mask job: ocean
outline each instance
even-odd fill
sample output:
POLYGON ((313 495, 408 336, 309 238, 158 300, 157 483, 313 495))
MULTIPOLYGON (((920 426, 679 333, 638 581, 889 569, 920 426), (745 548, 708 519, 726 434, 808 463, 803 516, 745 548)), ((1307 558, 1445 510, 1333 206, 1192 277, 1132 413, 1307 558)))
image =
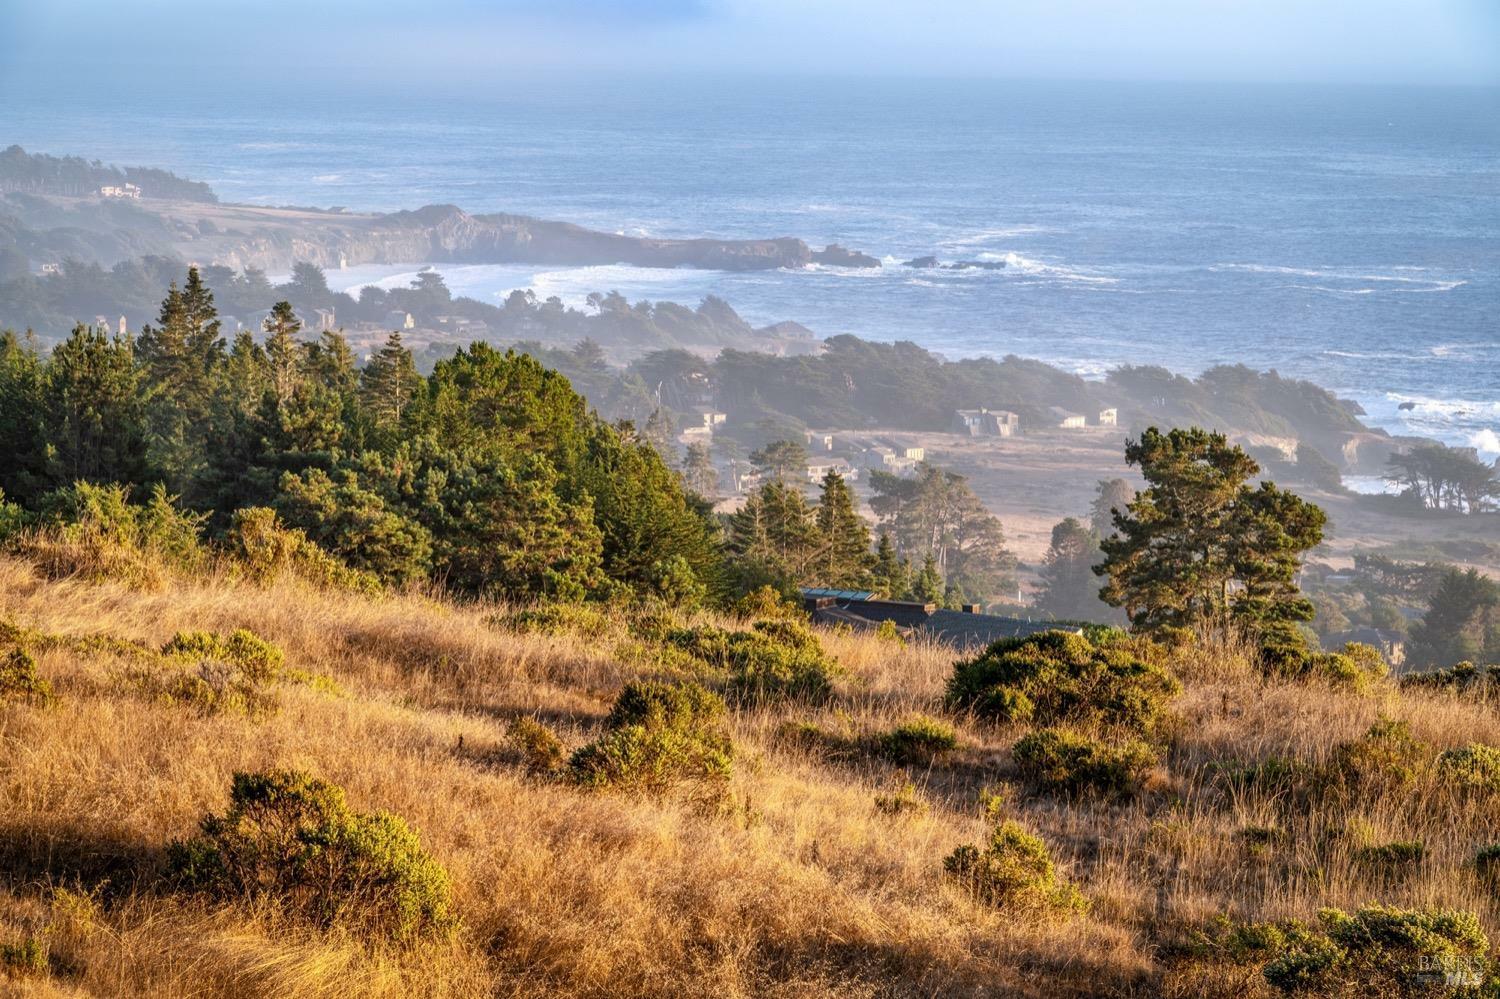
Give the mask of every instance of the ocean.
MULTIPOLYGON (((574 82, 560 86, 518 85, 445 98, 320 92, 313 86, 241 96, 209 91, 123 99, 112 81, 75 81, 9 97, 0 113, 0 144, 169 169, 211 183, 223 200, 383 210, 451 202, 472 211, 514 211, 637 235, 730 237, 799 236, 816 246, 835 241, 882 258, 880 271, 821 268, 739 274, 634 268, 440 267, 454 291, 496 303, 517 286, 579 304, 592 290, 691 303, 719 294, 755 324, 793 318, 821 334, 911 340, 951 357, 1015 354, 1045 360, 1093 378, 1120 364, 1158 364, 1191 375, 1218 363, 1241 363, 1315 381, 1363 405, 1372 424, 1500 454, 1500 90, 1442 88, 705 78, 574 82), (1003 270, 914 270, 900 262, 928 254, 943 260, 1005 261, 1003 270)), ((409 280, 412 266, 329 274, 334 287, 409 280)))

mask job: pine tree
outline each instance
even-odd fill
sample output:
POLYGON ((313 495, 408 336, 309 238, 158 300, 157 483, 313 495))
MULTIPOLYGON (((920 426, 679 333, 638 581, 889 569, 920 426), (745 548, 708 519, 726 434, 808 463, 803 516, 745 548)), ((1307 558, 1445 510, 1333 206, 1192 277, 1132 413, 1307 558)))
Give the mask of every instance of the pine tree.
POLYGON ((271 386, 277 405, 281 407, 287 406, 302 382, 304 355, 302 345, 296 338, 302 327, 289 302, 280 301, 275 304, 264 323, 267 340, 265 349, 269 361, 271 386))
POLYGON ((869 527, 855 509, 852 492, 841 475, 831 469, 823 478, 821 494, 815 517, 818 551, 816 570, 821 585, 843 589, 865 589, 873 584, 869 527))
POLYGON ((935 555, 930 552, 926 555, 922 568, 913 581, 913 595, 916 600, 923 603, 942 604, 946 586, 935 555))
POLYGON ((909 563, 899 557, 888 533, 882 530, 877 544, 873 567, 874 586, 889 599, 897 600, 906 599, 911 587, 911 576, 909 563))
POLYGON ((708 443, 694 442, 688 446, 684 467, 684 480, 689 489, 705 499, 712 501, 717 500, 718 490, 718 472, 714 464, 708 443))
POLYGON ((1114 533, 1114 511, 1125 512, 1129 504, 1136 497, 1134 489, 1123 477, 1097 481, 1096 495, 1091 504, 1090 513, 1091 526, 1095 534, 1102 539, 1114 533))
POLYGON ((360 391, 364 406, 380 432, 390 432, 398 428, 420 381, 411 352, 403 346, 400 332, 391 332, 385 344, 369 361, 360 374, 360 391))
POLYGON ((1431 597, 1424 618, 1412 628, 1408 660, 1414 665, 1448 667, 1465 660, 1477 663, 1494 663, 1500 660, 1500 586, 1473 569, 1450 568, 1443 573, 1431 597))
POLYGON ((676 433, 674 422, 669 412, 659 406, 651 413, 644 429, 644 437, 657 451, 670 467, 676 465, 677 451, 675 439, 676 433))
POLYGON ((1051 542, 1040 571, 1042 587, 1034 603, 1038 610, 1056 619, 1079 621, 1099 621, 1110 611, 1099 599, 1100 582, 1092 567, 1102 558, 1097 536, 1076 518, 1066 518, 1052 528, 1051 542))
POLYGON ((757 471, 779 483, 791 482, 800 489, 808 463, 808 455, 805 446, 801 442, 790 440, 772 441, 761 449, 751 453, 749 460, 757 471))
POLYGON ((1242 449, 1229 445, 1224 435, 1197 429, 1175 429, 1166 435, 1150 427, 1138 441, 1127 442, 1126 461, 1140 467, 1148 485, 1115 520, 1116 534, 1101 542, 1106 561, 1095 571, 1108 577, 1101 596, 1112 605, 1124 608, 1133 626, 1146 630, 1217 627, 1232 622, 1257 635, 1268 634, 1275 643, 1294 642, 1292 624, 1311 619, 1313 609, 1294 584, 1302 554, 1320 542, 1325 518, 1322 510, 1265 482, 1253 491, 1246 483, 1260 468, 1242 449))
POLYGON ((46 365, 41 395, 43 438, 47 443, 46 472, 53 487, 66 486, 76 481, 140 483, 149 479, 138 370, 131 340, 79 324, 67 340, 55 348, 46 365))
POLYGON ((143 401, 148 442, 154 463, 163 471, 174 489, 182 490, 205 461, 206 442, 225 355, 212 293, 204 284, 196 267, 191 267, 182 290, 172 283, 160 309, 157 327, 145 326, 136 347, 136 357, 141 367, 145 397, 143 401))
POLYGON ((306 356, 306 374, 316 384, 331 391, 343 399, 351 398, 354 394, 359 380, 354 354, 342 332, 328 330, 321 333, 318 340, 308 345, 306 356))

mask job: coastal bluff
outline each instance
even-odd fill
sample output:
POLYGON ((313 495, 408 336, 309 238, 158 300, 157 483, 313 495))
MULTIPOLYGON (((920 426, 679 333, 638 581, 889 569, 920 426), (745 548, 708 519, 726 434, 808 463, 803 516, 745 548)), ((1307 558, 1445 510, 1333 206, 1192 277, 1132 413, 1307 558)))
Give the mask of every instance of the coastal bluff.
MULTIPOLYGON (((64 211, 94 237, 87 241, 96 252, 70 253, 107 266, 143 252, 170 255, 192 262, 283 273, 300 261, 333 270, 357 265, 441 263, 577 266, 620 264, 644 267, 745 271, 806 267, 824 255, 798 237, 754 239, 660 238, 613 233, 517 214, 474 214, 452 205, 432 205, 413 210, 379 213, 144 198, 130 204, 130 233, 118 232, 120 222, 98 198, 33 197, 64 211)), ((869 266, 837 260, 834 265, 869 266)))

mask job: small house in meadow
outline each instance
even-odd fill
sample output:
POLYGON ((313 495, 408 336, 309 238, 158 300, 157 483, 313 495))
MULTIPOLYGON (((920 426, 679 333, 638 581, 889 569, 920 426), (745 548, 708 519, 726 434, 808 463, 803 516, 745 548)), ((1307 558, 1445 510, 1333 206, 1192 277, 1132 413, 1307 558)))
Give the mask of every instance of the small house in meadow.
POLYGON ((1067 410, 1060 407, 1053 406, 1048 408, 1047 413, 1050 426, 1062 429, 1078 429, 1086 427, 1086 419, 1084 415, 1067 410))

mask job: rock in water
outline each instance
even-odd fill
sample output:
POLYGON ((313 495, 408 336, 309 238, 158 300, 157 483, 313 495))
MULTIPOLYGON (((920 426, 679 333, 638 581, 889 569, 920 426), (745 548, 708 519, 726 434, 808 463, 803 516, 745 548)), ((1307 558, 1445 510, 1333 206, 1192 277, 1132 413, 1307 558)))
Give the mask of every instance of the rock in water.
POLYGON ((830 244, 820 251, 814 251, 811 256, 813 262, 829 266, 861 268, 881 268, 880 260, 862 252, 848 249, 838 244, 830 244))

